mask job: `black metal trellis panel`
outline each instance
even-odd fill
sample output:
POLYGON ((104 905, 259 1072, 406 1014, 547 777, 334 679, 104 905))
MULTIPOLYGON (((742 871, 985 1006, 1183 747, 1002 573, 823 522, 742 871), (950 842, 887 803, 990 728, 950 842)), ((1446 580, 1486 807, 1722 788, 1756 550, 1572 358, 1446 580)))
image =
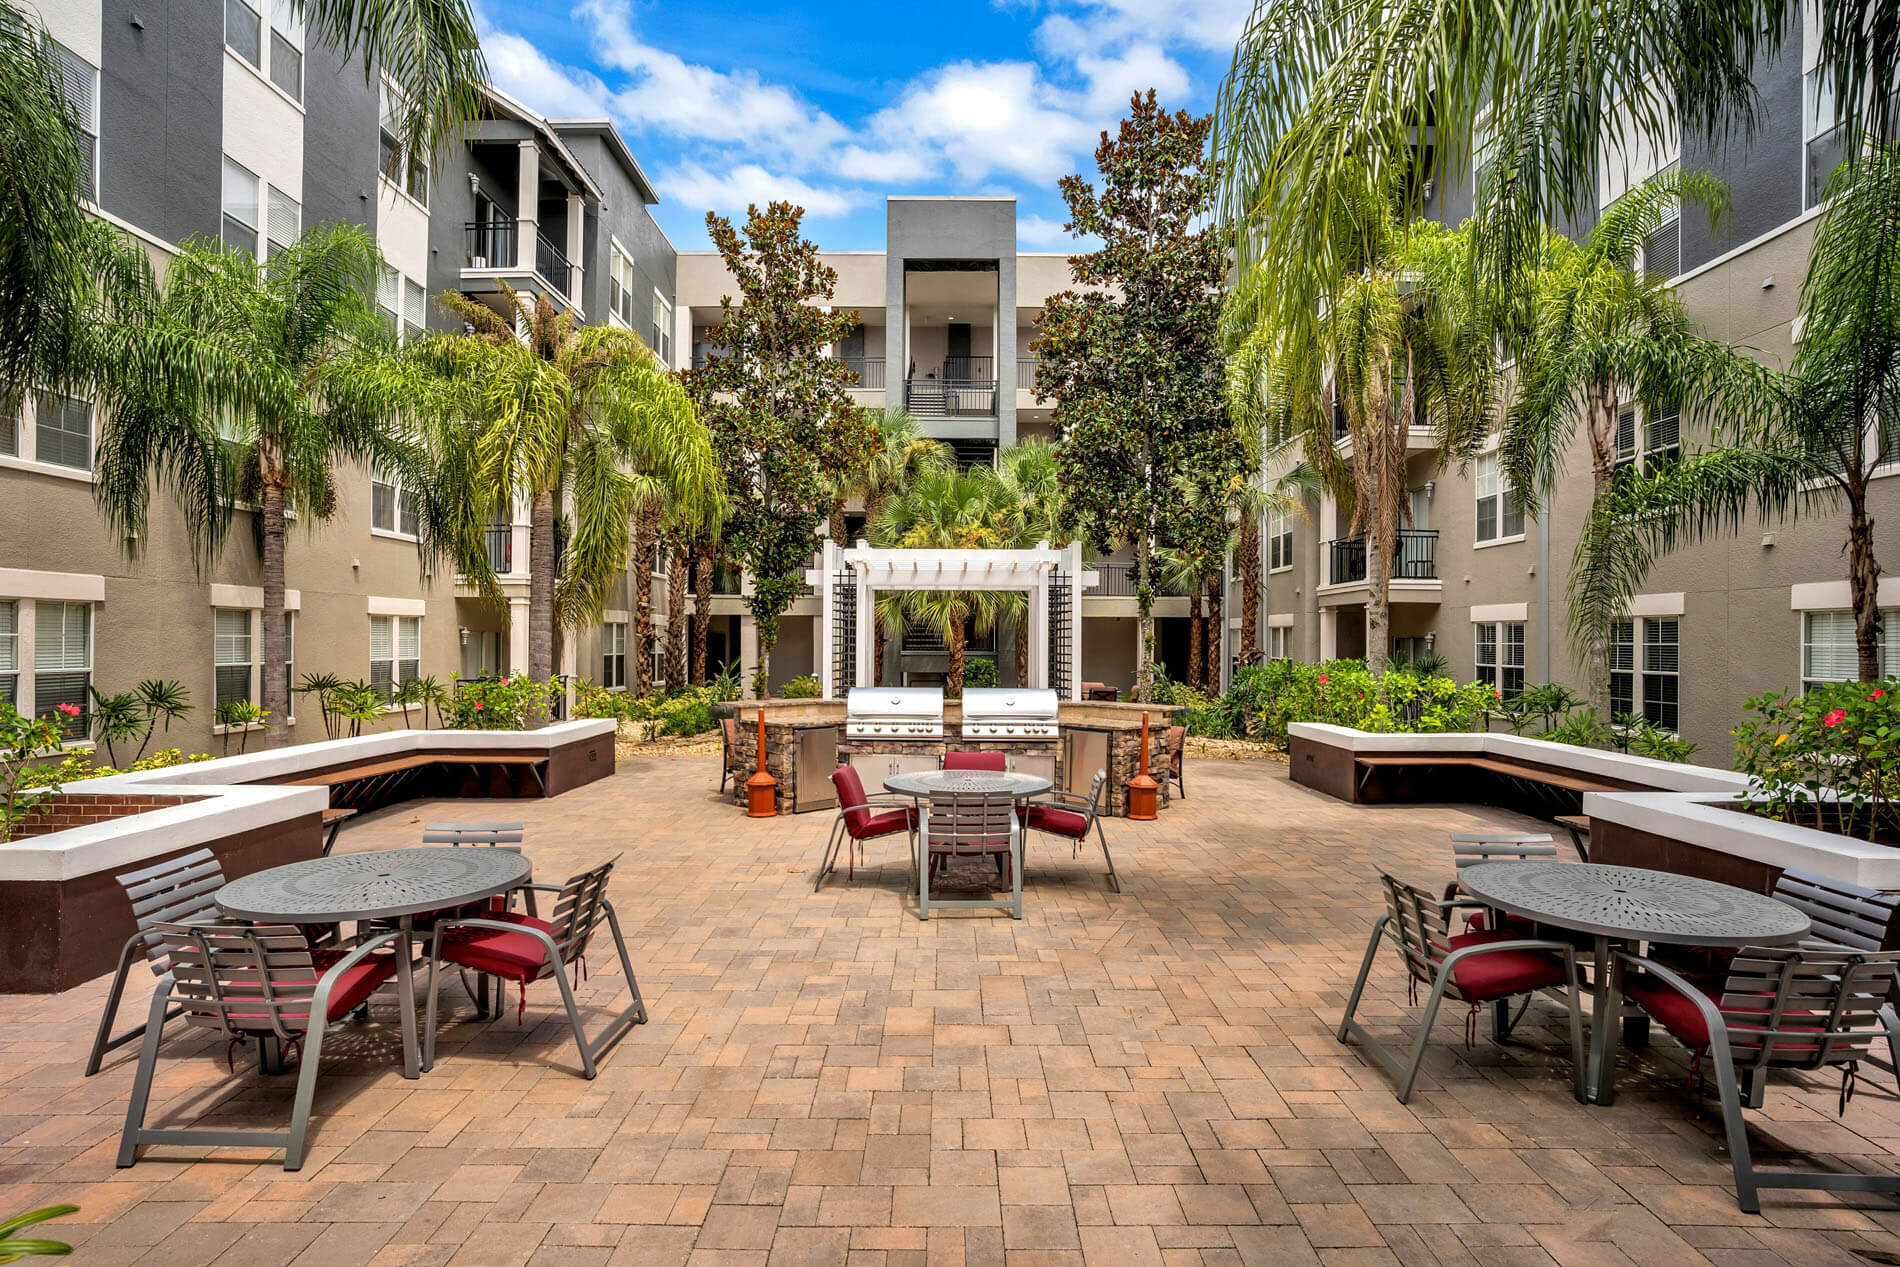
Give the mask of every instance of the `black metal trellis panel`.
POLYGON ((1071 576, 1058 572, 1051 579, 1048 592, 1048 624, 1049 687, 1056 692, 1059 699, 1068 699, 1072 695, 1074 672, 1073 622, 1071 618, 1072 590, 1071 576))
POLYGON ((833 673, 834 691, 840 696, 855 684, 856 660, 857 588, 855 576, 848 571, 833 579, 832 623, 833 627, 833 673))

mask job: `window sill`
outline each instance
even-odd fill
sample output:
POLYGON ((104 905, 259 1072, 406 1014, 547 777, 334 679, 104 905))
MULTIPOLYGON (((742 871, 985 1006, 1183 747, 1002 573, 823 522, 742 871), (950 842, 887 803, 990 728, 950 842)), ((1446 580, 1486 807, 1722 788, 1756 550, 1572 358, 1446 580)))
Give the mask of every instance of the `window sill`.
POLYGON ((426 217, 429 213, 428 205, 409 192, 387 174, 379 171, 378 175, 379 185, 410 205, 426 217))
POLYGON ((1472 549, 1483 549, 1525 542, 1528 534, 1520 532, 1514 535, 1479 541, 1474 540, 1472 549))
POLYGON ((228 44, 224 47, 228 58, 240 66, 268 90, 294 109, 300 116, 307 113, 305 105, 268 78, 262 69, 230 48, 228 44))
POLYGON ((13 469, 91 484, 97 481, 93 470, 76 468, 63 465, 5 455, 0 455, 0 468, 13 469))
MULTIPOLYGON (((236 726, 224 724, 213 724, 212 733, 214 737, 221 737, 227 735, 261 731, 269 729, 268 723, 260 722, 236 726)), ((295 718, 288 718, 285 723, 287 727, 295 725, 295 718)))
POLYGON ((415 543, 419 541, 419 535, 372 527, 369 534, 373 537, 415 543))
POLYGON ((1294 571, 1296 565, 1290 564, 1269 568, 1267 574, 1269 576, 1285 574, 1294 571))

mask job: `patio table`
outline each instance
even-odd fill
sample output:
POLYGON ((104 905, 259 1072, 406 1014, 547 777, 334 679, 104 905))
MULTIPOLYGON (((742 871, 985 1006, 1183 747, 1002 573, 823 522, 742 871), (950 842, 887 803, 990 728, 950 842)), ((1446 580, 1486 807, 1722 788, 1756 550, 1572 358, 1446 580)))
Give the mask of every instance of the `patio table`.
POLYGON ((1800 941, 1811 929, 1806 914, 1769 896, 1703 879, 1632 867, 1584 863, 1515 861, 1478 864, 1459 872, 1460 888, 1489 907, 1547 926, 1578 931, 1594 938, 1591 1037, 1585 1084, 1586 1100, 1603 1106, 1613 1103, 1621 1010, 1621 969, 1613 951, 1627 944, 1644 943, 1713 948, 1782 945, 1800 941))
POLYGON ((217 904, 227 915, 256 922, 306 925, 377 920, 394 920, 397 933, 396 960, 405 1078, 419 1078, 421 1070, 412 975, 414 919, 417 915, 464 906, 511 890, 531 877, 531 862, 512 850, 426 847, 355 853, 308 860, 260 871, 225 884, 216 894, 217 904))
MULTIPOLYGON (((1001 799, 1006 797, 1018 803, 1011 826, 1012 848, 1021 860, 1021 801, 1051 790, 1053 783, 1049 778, 1024 773, 939 769, 896 774, 885 779, 883 786, 887 791, 918 798, 918 824, 915 837, 916 871, 921 886, 924 870, 929 864, 929 800, 932 796, 959 795, 1001 799)), ((1014 882, 1019 904, 1021 876, 1018 868, 1014 882)), ((920 905, 919 918, 927 918, 928 910, 920 905)))

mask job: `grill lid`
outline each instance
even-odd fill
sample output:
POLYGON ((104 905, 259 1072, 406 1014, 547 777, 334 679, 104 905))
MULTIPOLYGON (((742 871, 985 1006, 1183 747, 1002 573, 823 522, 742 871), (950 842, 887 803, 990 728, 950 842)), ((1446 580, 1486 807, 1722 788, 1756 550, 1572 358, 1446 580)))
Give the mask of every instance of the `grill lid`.
POLYGON ((966 725, 973 722, 1055 722, 1058 715, 1058 697, 1053 690, 1021 688, 966 688, 962 697, 962 718, 966 725))
POLYGON ((911 687, 854 687, 847 692, 847 721, 856 721, 869 719, 890 720, 920 720, 940 723, 943 713, 943 692, 937 688, 911 687))

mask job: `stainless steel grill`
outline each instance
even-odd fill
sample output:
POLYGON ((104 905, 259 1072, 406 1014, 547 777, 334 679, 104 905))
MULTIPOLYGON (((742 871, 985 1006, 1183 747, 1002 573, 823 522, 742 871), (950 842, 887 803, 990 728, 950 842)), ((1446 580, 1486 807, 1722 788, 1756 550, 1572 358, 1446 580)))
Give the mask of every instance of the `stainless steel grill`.
POLYGON ((941 738, 944 734, 942 690, 935 688, 903 687, 854 687, 847 694, 846 734, 848 738, 868 739, 885 738, 941 738))
POLYGON ((965 739, 997 740, 1055 738, 1058 734, 1058 697, 1053 690, 1005 688, 974 688, 963 691, 960 736, 965 739))

